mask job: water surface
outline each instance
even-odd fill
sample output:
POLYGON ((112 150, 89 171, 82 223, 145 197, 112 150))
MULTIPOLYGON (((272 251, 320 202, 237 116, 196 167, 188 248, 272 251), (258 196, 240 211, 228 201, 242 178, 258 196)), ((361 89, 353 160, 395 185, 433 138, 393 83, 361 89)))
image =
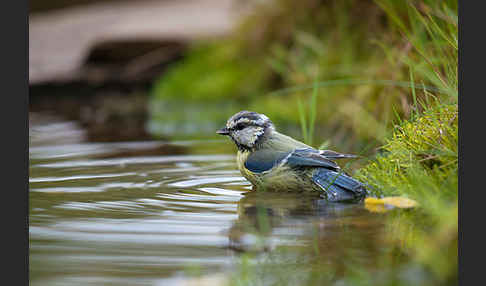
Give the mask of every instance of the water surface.
POLYGON ((241 255, 245 253, 255 253, 262 257, 270 254, 280 247, 320 249, 322 262, 335 266, 343 262, 350 252, 355 259, 371 259, 379 246, 380 218, 366 211, 361 204, 330 204, 319 198, 297 194, 259 193, 251 191, 251 186, 238 172, 235 161, 235 148, 229 140, 208 140, 93 143, 82 141, 83 130, 71 122, 52 122, 30 127, 29 226, 30 251, 29 264, 31 285, 181 285, 191 281, 193 274, 229 276, 237 270, 241 255))

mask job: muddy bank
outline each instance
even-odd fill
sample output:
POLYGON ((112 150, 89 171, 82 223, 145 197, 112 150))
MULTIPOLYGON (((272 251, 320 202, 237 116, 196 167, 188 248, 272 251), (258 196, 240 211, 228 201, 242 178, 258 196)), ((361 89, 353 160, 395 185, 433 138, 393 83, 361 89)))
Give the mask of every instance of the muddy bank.
POLYGON ((29 15, 29 84, 63 83, 77 81, 100 82, 100 75, 109 71, 105 65, 95 66, 99 69, 94 70, 92 59, 94 54, 109 50, 108 57, 115 55, 123 55, 124 67, 115 71, 125 73, 125 81, 135 80, 137 71, 143 73, 148 68, 170 61, 184 45, 196 40, 225 36, 237 21, 240 9, 235 8, 233 0, 152 1, 146 0, 133 2, 112 1, 72 7, 29 15))
POLYGON ((145 124, 148 118, 148 94, 154 79, 163 74, 167 67, 183 58, 188 46, 196 40, 223 37, 228 34, 237 21, 243 6, 235 6, 235 0, 132 1, 79 1, 67 4, 62 1, 44 3, 42 7, 35 0, 29 18, 29 107, 31 114, 52 115, 77 122, 86 130, 86 140, 99 142, 116 141, 150 140, 154 137, 147 132, 145 124))

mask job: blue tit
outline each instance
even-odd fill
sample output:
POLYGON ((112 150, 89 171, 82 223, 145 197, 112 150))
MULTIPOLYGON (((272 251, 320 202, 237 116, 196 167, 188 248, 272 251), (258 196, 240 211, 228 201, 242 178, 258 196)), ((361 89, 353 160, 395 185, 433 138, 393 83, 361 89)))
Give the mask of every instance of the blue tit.
POLYGON ((238 148, 237 157, 237 166, 243 176, 257 189, 298 192, 311 191, 319 193, 330 201, 353 201, 363 199, 367 191, 363 184, 342 171, 335 161, 337 159, 352 158, 356 155, 344 154, 329 150, 317 150, 312 147, 276 131, 275 127, 271 120, 263 114, 247 111, 240 111, 228 119, 225 127, 218 130, 217 134, 229 136, 238 148))

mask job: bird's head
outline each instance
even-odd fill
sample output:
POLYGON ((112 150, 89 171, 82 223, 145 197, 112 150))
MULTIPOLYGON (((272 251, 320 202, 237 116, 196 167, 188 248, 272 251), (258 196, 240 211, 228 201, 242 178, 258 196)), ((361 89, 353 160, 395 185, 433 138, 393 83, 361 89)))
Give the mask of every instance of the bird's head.
POLYGON ((218 130, 217 133, 221 135, 228 135, 235 143, 239 149, 248 150, 253 149, 267 137, 271 132, 275 130, 274 126, 270 119, 266 116, 255 112, 245 111, 240 111, 228 119, 226 126, 218 130))

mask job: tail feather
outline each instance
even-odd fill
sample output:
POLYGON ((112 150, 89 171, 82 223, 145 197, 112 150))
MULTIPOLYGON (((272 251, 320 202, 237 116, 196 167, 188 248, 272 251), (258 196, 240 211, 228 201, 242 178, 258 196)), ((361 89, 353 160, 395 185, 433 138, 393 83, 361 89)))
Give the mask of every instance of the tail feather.
POLYGON ((342 201, 355 200, 360 199, 365 196, 366 192, 366 188, 362 183, 351 177, 343 173, 338 172, 323 168, 319 168, 314 172, 313 177, 313 181, 323 189, 327 195, 328 201, 342 201))

